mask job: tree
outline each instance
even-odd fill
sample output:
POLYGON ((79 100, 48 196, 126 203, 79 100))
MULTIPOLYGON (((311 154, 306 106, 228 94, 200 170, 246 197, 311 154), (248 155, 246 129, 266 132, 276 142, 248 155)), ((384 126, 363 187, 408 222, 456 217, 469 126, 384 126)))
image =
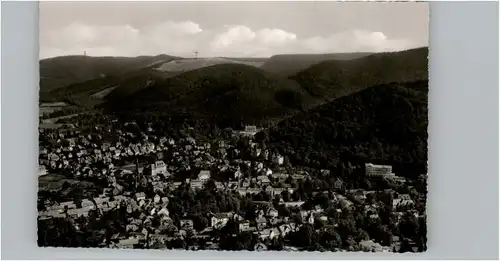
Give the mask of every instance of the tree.
POLYGON ((38 200, 37 203, 37 209, 40 213, 40 211, 44 211, 46 208, 44 200, 38 200))
POLYGON ((298 232, 296 232, 295 237, 294 244, 301 247, 308 247, 315 246, 318 242, 319 244, 319 239, 317 234, 315 231, 313 226, 309 224, 303 224, 305 225, 301 226, 298 232))
POLYGON ((303 222, 302 215, 301 217, 300 211, 299 213, 295 213, 293 217, 295 223, 300 224, 304 223, 303 222))
POLYGON ((419 232, 419 224, 418 220, 412 213, 408 212, 406 212, 403 217, 400 223, 399 224, 399 230, 402 236, 406 237, 404 238, 409 238, 414 240, 418 238, 419 232))
POLYGON ((197 231, 201 231, 206 228, 209 224, 209 222, 208 218, 204 216, 201 213, 197 213, 193 220, 193 226, 197 231))
POLYGON ((205 185, 205 188, 203 188, 207 191, 212 191, 216 190, 216 188, 215 181, 212 179, 210 179, 210 181, 209 179, 205 185))
POLYGON ((278 209, 279 216, 286 217, 290 216, 290 210, 285 206, 279 206, 278 209))
POLYGON ((356 237, 356 239, 358 242, 361 241, 369 240, 370 238, 369 234, 365 231, 361 229, 358 229, 356 237))
POLYGON ((276 194, 273 200, 273 203, 276 205, 278 205, 281 200, 281 196, 280 194, 276 194))
POLYGON ((289 191, 287 190, 286 190, 282 192, 281 195, 284 202, 290 202, 291 200, 291 195, 289 191))
POLYGON ((69 182, 65 181, 62 186, 62 190, 66 190, 67 189, 71 186, 69 182))
POLYGON ((241 234, 240 232, 236 238, 236 249, 239 250, 251 250, 253 246, 252 242, 253 240, 253 234, 249 232, 242 232, 241 234))
POLYGON ((316 203, 314 204, 320 205, 323 209, 327 209, 329 205, 330 202, 327 196, 323 194, 318 194, 314 201, 316 203))
POLYGON ((323 246, 331 251, 342 246, 342 239, 339 233, 332 227, 327 227, 321 235, 321 239, 320 241, 323 246))
POLYGON ((407 238, 403 238, 403 239, 400 246, 399 253, 412 252, 413 252, 413 250, 411 246, 410 242, 407 238))

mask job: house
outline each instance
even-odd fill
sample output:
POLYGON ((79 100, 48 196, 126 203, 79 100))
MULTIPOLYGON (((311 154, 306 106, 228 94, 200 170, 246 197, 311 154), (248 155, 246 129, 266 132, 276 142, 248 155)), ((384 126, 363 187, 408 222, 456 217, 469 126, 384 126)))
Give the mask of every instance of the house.
POLYGON ((321 169, 320 172, 322 175, 326 176, 330 175, 330 170, 326 169, 321 169))
POLYGON ((192 190, 201 189, 204 187, 204 182, 200 180, 191 180, 189 183, 192 190))
POLYGON ((366 176, 372 177, 379 176, 377 177, 383 176, 394 175, 392 172, 392 166, 388 165, 377 165, 370 163, 366 163, 365 166, 365 172, 366 176))
POLYGON ((260 185, 264 186, 270 184, 270 180, 267 176, 261 175, 262 176, 257 176, 257 180, 260 185))
POLYGON ((245 125, 245 132, 256 132, 258 131, 256 126, 251 125, 247 125, 246 127, 245 125))
POLYGON ((249 125, 251 126, 245 126, 245 129, 239 132, 239 133, 241 136, 252 137, 259 131, 257 127, 255 126, 249 125))
POLYGON ((286 190, 287 189, 281 188, 272 188, 270 191, 271 196, 274 197, 276 195, 282 195, 280 194, 286 190))
POLYGON ((268 160, 270 158, 270 154, 269 150, 265 149, 267 150, 264 150, 263 155, 264 155, 264 159, 268 160))
POLYGON ((377 213, 378 209, 377 210, 377 205, 373 204, 371 205, 364 205, 364 209, 365 207, 364 212, 365 214, 372 213, 377 213))
POLYGON ((351 192, 352 194, 352 196, 355 200, 363 202, 365 199, 366 201, 366 197, 363 191, 364 190, 356 190, 351 192))
POLYGON ((310 216, 308 217, 306 222, 313 225, 315 222, 314 214, 312 212, 308 215, 310 216))
POLYGON ((146 196, 144 192, 140 192, 135 194, 137 201, 145 200, 146 198, 146 196))
POLYGON ((342 190, 344 188, 344 184, 342 180, 339 178, 337 178, 333 185, 333 188, 336 190, 342 190))
POLYGON ((138 226, 140 225, 134 224, 127 224, 126 227, 126 231, 129 232, 134 232, 138 231, 140 227, 138 226))
POLYGON ((302 180, 306 178, 306 176, 301 174, 292 174, 291 177, 293 180, 302 180))
POLYGON ((237 188, 239 186, 239 182, 237 181, 230 181, 228 182, 227 183, 227 188, 237 188))
POLYGON ((243 165, 244 163, 247 167, 251 167, 251 161, 245 160, 247 161, 243 161, 243 165))
POLYGON ((267 246, 265 244, 261 243, 258 243, 254 245, 254 250, 257 251, 265 251, 267 250, 267 246))
POLYGON ((378 243, 376 243, 372 240, 364 240, 359 243, 359 245, 361 249, 361 251, 368 252, 390 252, 390 248, 385 246, 383 246, 378 243))
POLYGON ((38 175, 40 176, 47 175, 48 173, 45 166, 43 165, 39 165, 38 170, 38 175))
POLYGON ((256 162, 256 166, 255 164, 257 170, 259 170, 263 169, 264 166, 262 162, 256 162))
POLYGON ((262 230, 260 229, 264 229, 267 225, 267 221, 266 218, 262 217, 259 217, 255 219, 256 225, 257 225, 257 229, 262 230))
POLYGON ((242 172, 240 170, 236 170, 234 173, 234 178, 237 179, 243 176, 242 172))
POLYGON ((187 137, 186 140, 186 142, 194 145, 196 144, 196 140, 192 137, 187 137))
POLYGON ((208 170, 204 170, 200 171, 200 172, 198 176, 198 180, 202 181, 204 183, 208 181, 211 177, 210 171, 208 170))
POLYGON ((263 240, 268 239, 272 239, 279 235, 279 230, 276 228, 267 228, 260 231, 259 236, 260 239, 263 240))
POLYGON ((167 167, 163 161, 157 161, 153 164, 151 164, 151 175, 154 176, 158 175, 159 174, 167 175, 168 176, 169 174, 167 170, 167 167))
POLYGON ((180 222, 180 229, 185 229, 185 230, 187 229, 188 230, 193 228, 193 224, 194 224, 192 220, 190 219, 181 219, 180 222))
POLYGON ((295 201, 291 202, 286 202, 280 203, 283 205, 287 207, 299 207, 305 203, 305 201, 295 201))
POLYGON ((414 205, 416 203, 411 199, 410 195, 406 194, 400 194, 397 199, 393 199, 393 207, 404 206, 414 205))
POLYGON ((165 206, 167 206, 169 202, 169 201, 168 197, 162 197, 161 199, 161 203, 165 206))
POLYGON ((278 227, 279 230, 281 235, 285 236, 291 232, 293 232, 293 229, 291 225, 289 224, 283 224, 279 226, 278 227))
POLYGON ((389 175, 384 178, 386 178, 391 181, 396 183, 400 183, 401 184, 406 182, 406 178, 404 177, 402 177, 394 175, 389 175))
POLYGON ((220 190, 220 189, 224 189, 224 184, 221 182, 215 182, 215 184, 216 188, 220 190))
POLYGON ((273 187, 271 186, 266 186, 266 189, 265 187, 264 191, 272 196, 274 195, 272 195, 273 189, 273 187))
POLYGON ((246 193, 249 194, 250 194, 254 195, 259 193, 262 191, 258 188, 247 188, 246 193))
POLYGON ((266 212, 266 216, 274 218, 278 217, 278 211, 274 208, 270 207, 272 208, 268 208, 266 212))
POLYGON ((130 249, 132 248, 139 243, 139 237, 135 236, 133 236, 126 239, 119 240, 118 244, 117 242, 117 247, 121 249, 130 249))
POLYGON ((214 214, 211 219, 211 226, 216 229, 219 229, 225 226, 229 220, 229 216, 225 213, 216 213, 218 214, 214 214))
POLYGON ((267 175, 268 176, 272 175, 273 171, 271 169, 267 168, 263 169, 262 168, 261 172, 263 175, 267 175))
POLYGON ((274 158, 273 156, 273 163, 277 164, 278 165, 282 165, 284 162, 284 157, 278 154, 278 156, 277 154, 274 158))
POLYGON ((280 173, 275 172, 275 173, 272 174, 272 177, 277 180, 283 181, 287 179, 289 176, 288 174, 280 173))
POLYGON ((244 223, 239 223, 238 226, 239 232, 243 232, 251 230, 250 229, 250 223, 248 222, 242 222, 244 223))
POLYGON ((236 189, 236 191, 239 195, 244 196, 248 195, 247 194, 247 188, 240 188, 236 189))
POLYGON ((153 199, 153 201, 155 204, 159 204, 161 200, 161 197, 157 194, 156 194, 153 199))
POLYGON ((328 220, 328 216, 327 216, 324 214, 319 214, 318 217, 319 220, 325 222, 329 221, 328 220))

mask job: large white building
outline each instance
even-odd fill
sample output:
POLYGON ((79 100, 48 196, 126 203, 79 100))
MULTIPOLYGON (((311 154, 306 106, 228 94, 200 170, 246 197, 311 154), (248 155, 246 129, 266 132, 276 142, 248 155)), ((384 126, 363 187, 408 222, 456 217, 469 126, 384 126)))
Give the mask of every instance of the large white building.
POLYGON ((365 166, 365 172, 367 176, 383 176, 394 175, 392 172, 392 166, 388 165, 377 165, 370 163, 366 163, 365 166))
POLYGON ((163 174, 164 175, 168 173, 166 164, 162 161, 157 161, 153 164, 151 164, 151 175, 154 176, 159 174, 163 174))
POLYGON ((198 180, 199 180, 204 183, 206 182, 211 178, 211 174, 209 170, 201 170, 198 176, 198 180))
POLYGON ((252 137, 261 130, 255 126, 245 126, 245 128, 244 130, 239 132, 242 136, 252 137))

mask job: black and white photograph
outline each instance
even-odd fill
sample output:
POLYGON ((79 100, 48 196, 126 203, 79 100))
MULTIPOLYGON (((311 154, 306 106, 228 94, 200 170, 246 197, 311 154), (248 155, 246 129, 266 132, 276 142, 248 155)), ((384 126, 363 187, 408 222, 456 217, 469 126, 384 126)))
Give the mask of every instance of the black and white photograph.
POLYGON ((427 250, 428 103, 428 35, 429 11, 427 2, 133 2, 44 2, 39 2, 39 77, 37 231, 39 247, 97 248, 157 250, 377 252, 423 252, 427 250))

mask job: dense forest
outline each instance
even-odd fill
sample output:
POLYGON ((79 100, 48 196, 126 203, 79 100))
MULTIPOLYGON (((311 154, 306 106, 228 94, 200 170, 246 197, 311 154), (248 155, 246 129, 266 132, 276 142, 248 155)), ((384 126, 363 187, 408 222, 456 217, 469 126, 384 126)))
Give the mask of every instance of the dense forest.
MULTIPOLYGON (((181 58, 165 55, 130 57, 94 57, 79 55, 81 56, 64 56, 44 59, 39 62, 40 66, 40 99, 43 101, 53 101, 59 98, 52 92, 60 88, 63 88, 78 83, 86 85, 85 82, 101 78, 103 74, 116 76, 120 75, 124 75, 148 66, 152 63, 160 61, 169 61, 173 59, 179 59, 181 58)), ((95 82, 89 82, 89 85, 95 85, 95 82)))
POLYGON ((351 60, 356 59, 370 55, 371 53, 358 52, 360 53, 341 53, 319 54, 283 54, 275 55, 266 60, 266 61, 261 68, 267 71, 283 76, 292 76, 299 72, 304 70, 314 65, 325 61, 332 60, 336 60, 340 61, 345 60, 351 60))
POLYGON ((362 58, 350 60, 335 60, 325 61, 310 67, 289 78, 297 81, 300 85, 312 95, 324 99, 332 99, 348 95, 372 86, 392 83, 393 82, 411 82, 424 80, 428 80, 428 48, 418 48, 405 51, 390 53, 379 53, 370 55, 362 58))
MULTIPOLYGON (((56 101, 62 101, 89 109, 100 108, 111 114, 126 112, 131 114, 168 112, 171 116, 182 115, 204 120, 221 128, 229 127, 238 128, 246 124, 267 126, 301 111, 306 111, 319 105, 337 98, 361 91, 372 86, 394 82, 410 82, 428 79, 427 61, 428 48, 420 48, 400 52, 369 54, 345 54, 316 56, 290 55, 271 57, 263 68, 257 68, 240 64, 221 64, 204 67, 181 73, 155 71, 151 65, 122 73, 125 68, 133 68, 150 60, 156 61, 162 57, 137 58, 137 61, 129 60, 120 65, 120 59, 102 58, 104 65, 98 65, 105 71, 115 67, 114 74, 102 73, 85 82, 79 82, 47 92, 51 88, 41 87, 41 92, 46 94, 56 101), (310 66, 291 76, 272 72, 277 65, 269 66, 272 61, 280 61, 289 67, 302 66, 304 62, 310 66), (337 57, 332 60, 324 61, 327 57, 337 57)), ((72 62, 71 56, 67 61, 62 58, 43 61, 47 68, 57 68, 63 64, 72 62)), ((82 65, 81 77, 85 76, 88 68, 82 65)), ((44 74, 51 76, 52 70, 43 69, 44 74)), ((88 60, 94 63, 94 57, 88 60)))
POLYGON ((337 162, 350 163, 357 166, 362 165, 367 162, 392 164, 396 173, 405 176, 416 176, 427 172, 427 136, 428 114, 427 104, 428 84, 427 80, 418 82, 399 84, 395 83, 373 87, 352 95, 340 98, 334 101, 281 122, 275 127, 270 129, 268 133, 269 142, 287 156, 293 164, 327 168, 337 167, 337 162))
POLYGON ((221 64, 190 71, 179 75, 152 83, 150 87, 141 89, 136 93, 123 99, 109 100, 106 105, 106 109, 113 112, 122 111, 167 111, 171 114, 189 114, 196 118, 203 118, 210 122, 215 122, 220 128, 229 127, 237 128, 243 124, 260 124, 269 119, 281 118, 308 106, 313 100, 298 84, 290 80, 276 76, 254 67, 236 64, 221 64))

